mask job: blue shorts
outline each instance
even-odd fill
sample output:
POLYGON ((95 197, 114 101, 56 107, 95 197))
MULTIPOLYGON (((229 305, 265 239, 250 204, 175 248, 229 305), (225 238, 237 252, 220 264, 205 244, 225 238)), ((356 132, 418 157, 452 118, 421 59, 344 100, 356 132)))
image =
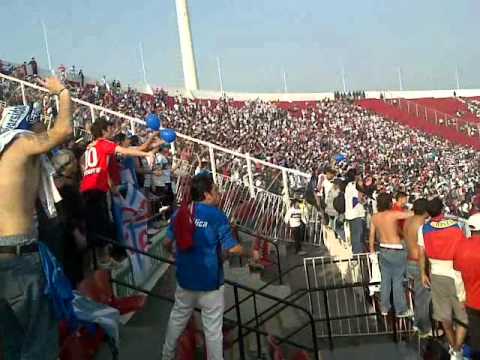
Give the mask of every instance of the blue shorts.
MULTIPOLYGON (((58 341, 58 322, 55 318, 50 299, 43 293, 45 282, 40 256, 37 252, 17 256, 7 257, 0 256, 0 349, 3 353, 3 360, 56 360, 59 352, 58 341)), ((0 237, 0 244, 16 240, 20 243, 26 243, 27 236, 0 237)))

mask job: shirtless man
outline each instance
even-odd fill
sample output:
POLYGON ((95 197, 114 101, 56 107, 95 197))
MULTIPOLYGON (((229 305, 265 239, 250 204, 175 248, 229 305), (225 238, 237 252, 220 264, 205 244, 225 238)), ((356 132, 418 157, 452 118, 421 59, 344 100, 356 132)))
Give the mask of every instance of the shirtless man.
POLYGON ((0 336, 3 342, 5 359, 22 359, 51 360, 58 358, 58 340, 57 325, 49 298, 43 293, 45 280, 36 241, 37 237, 33 218, 40 180, 40 155, 67 141, 73 132, 71 113, 71 102, 69 92, 57 78, 51 78, 39 82, 52 93, 59 96, 60 111, 54 126, 48 131, 33 133, 21 133, 2 151, 0 159, 0 301, 3 305, 0 314, 0 336))
POLYGON ((389 312, 391 308, 390 299, 390 294, 393 290, 393 299, 395 311, 397 317, 406 317, 414 315, 407 308, 403 284, 406 268, 407 253, 398 233, 398 221, 405 219, 413 215, 411 212, 401 212, 392 210, 392 196, 388 193, 380 193, 377 199, 377 206, 378 212, 372 216, 370 226, 369 247, 371 253, 375 253, 375 237, 378 232, 380 240, 379 251, 379 262, 381 273, 381 312, 385 317, 389 312))
POLYGON ((413 205, 413 209, 414 215, 406 220, 403 228, 403 232, 408 251, 407 277, 414 281, 414 294, 415 306, 414 325, 418 330, 420 336, 424 337, 431 334, 432 327, 429 310, 431 299, 431 294, 429 289, 423 286, 419 266, 419 261, 420 249, 418 245, 418 229, 423 226, 426 220, 429 216, 427 212, 428 201, 422 198, 415 201, 413 205))

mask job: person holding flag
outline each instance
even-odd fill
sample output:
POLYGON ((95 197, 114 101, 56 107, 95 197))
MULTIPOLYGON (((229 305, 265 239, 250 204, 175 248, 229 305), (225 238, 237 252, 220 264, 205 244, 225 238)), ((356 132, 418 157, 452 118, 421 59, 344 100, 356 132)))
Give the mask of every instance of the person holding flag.
POLYGON ((155 151, 149 152, 143 151, 133 147, 124 147, 116 144, 110 140, 113 136, 113 128, 104 118, 100 118, 91 126, 91 131, 94 141, 88 145, 84 155, 83 178, 80 186, 80 190, 85 200, 86 213, 87 240, 90 245, 95 247, 100 258, 99 263, 100 267, 108 267, 112 265, 112 259, 110 259, 106 249, 106 244, 97 239, 98 234, 110 239, 115 239, 115 229, 109 209, 109 192, 116 191, 116 186, 112 185, 110 170, 110 165, 114 160, 113 155, 119 155, 141 157, 146 157, 152 164, 155 155, 155 151))

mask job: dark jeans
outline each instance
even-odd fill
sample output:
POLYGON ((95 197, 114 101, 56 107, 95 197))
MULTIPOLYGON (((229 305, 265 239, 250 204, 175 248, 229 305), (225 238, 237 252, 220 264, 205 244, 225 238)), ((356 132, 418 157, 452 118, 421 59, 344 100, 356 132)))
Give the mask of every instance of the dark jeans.
POLYGON ((100 191, 89 191, 82 194, 85 200, 85 211, 86 219, 87 239, 89 246, 93 246, 102 248, 109 244, 103 242, 96 238, 96 233, 112 240, 116 239, 114 225, 110 217, 110 211, 108 207, 107 193, 100 191))
POLYGON ((300 226, 292 228, 295 245, 295 251, 297 254, 300 250, 301 252, 301 245, 304 239, 305 227, 304 223, 303 225, 302 223, 300 226))
POLYGON ((420 270, 417 261, 409 261, 407 268, 407 274, 409 278, 413 280, 414 286, 414 325, 418 328, 421 333, 426 333, 432 330, 430 315, 431 292, 429 288, 425 288, 422 283, 421 279, 420 270))
POLYGON ((366 224, 364 218, 356 218, 352 220, 349 220, 350 234, 352 250, 353 254, 365 253, 365 244, 366 224))
POLYGON ((39 253, 32 253, 4 259, 0 257, 0 336, 3 348, 3 360, 56 360, 58 355, 58 323, 54 316, 50 299, 43 293, 45 282, 39 253))

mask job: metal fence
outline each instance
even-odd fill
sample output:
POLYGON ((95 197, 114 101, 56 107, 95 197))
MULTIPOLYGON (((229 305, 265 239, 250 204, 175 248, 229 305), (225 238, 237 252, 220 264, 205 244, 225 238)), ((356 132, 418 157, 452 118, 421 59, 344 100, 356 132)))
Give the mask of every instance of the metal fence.
MULTIPOLYGON (((412 324, 411 319, 392 320, 380 314, 378 294, 379 286, 378 282, 371 282, 372 276, 372 264, 369 254, 356 254, 348 258, 322 257, 304 258, 305 279, 308 291, 308 298, 310 310, 315 317, 329 320, 321 323, 317 329, 317 334, 321 337, 356 336, 390 334, 397 332, 407 332, 412 331, 412 324)), ((413 310, 412 297, 410 291, 410 286, 406 286, 405 294, 409 308, 413 310)))
MULTIPOLYGON (((291 235, 289 227, 285 224, 284 217, 288 208, 284 197, 269 192, 257 187, 252 198, 249 187, 241 181, 237 180, 217 174, 217 184, 221 194, 221 198, 219 206, 225 213, 232 223, 249 230, 251 233, 274 240, 287 240, 291 239, 291 235)), ((322 244, 322 218, 320 212, 312 205, 305 203, 303 205, 307 221, 305 228, 305 241, 318 246, 322 244)), ((185 174, 177 178, 177 201, 181 202, 185 195, 188 185, 189 175, 185 174)))
POLYGON ((453 115, 445 113, 441 111, 424 106, 407 99, 398 98, 396 99, 385 99, 385 102, 397 107, 408 114, 424 119, 428 122, 433 124, 455 129, 463 132, 470 136, 480 136, 480 123, 469 121, 453 115))
MULTIPOLYGON (((239 177, 247 186, 251 197, 255 197, 256 187, 260 187, 264 190, 271 188, 272 180, 278 181, 280 185, 280 193, 286 195, 285 200, 289 206, 289 197, 297 188, 304 188, 310 178, 310 174, 270 163, 253 157, 249 154, 244 154, 217 145, 210 142, 194 138, 177 132, 177 139, 176 144, 172 144, 172 153, 176 153, 180 147, 188 146, 207 160, 209 169, 216 179, 222 165, 229 164, 237 171, 239 177), (258 173, 262 173, 262 180, 257 179, 258 173)), ((145 121, 73 97, 74 109, 75 113, 92 124, 99 116, 108 116, 112 119, 124 122, 125 128, 134 133, 144 131, 146 127, 145 121)), ((28 104, 38 100, 42 105, 44 97, 49 94, 47 90, 37 85, 0 73, 0 81, 6 83, 11 87, 8 99, 0 99, 1 101, 28 104)), ((58 97, 54 98, 58 107, 58 97)))

